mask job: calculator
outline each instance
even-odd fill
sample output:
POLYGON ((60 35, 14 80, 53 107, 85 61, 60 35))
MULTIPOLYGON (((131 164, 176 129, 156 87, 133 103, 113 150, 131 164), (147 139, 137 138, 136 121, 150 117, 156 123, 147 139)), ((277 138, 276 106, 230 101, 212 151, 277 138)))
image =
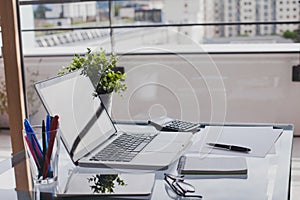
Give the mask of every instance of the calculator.
POLYGON ((174 119, 166 122, 162 124, 159 124, 152 121, 149 121, 150 124, 154 126, 157 130, 164 131, 181 132, 195 132, 199 130, 199 124, 191 122, 174 119))

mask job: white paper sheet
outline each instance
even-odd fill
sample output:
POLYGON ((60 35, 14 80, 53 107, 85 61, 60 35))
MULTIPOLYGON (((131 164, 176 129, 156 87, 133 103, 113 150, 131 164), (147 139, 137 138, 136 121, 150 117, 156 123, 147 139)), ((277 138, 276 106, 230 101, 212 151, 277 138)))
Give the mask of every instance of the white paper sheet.
POLYGON ((283 131, 283 129, 273 129, 273 127, 253 127, 221 126, 207 126, 205 129, 195 135, 194 142, 189 152, 199 152, 203 155, 208 154, 215 154, 232 155, 260 157, 265 157, 268 152, 275 152, 272 148, 274 144, 283 131), (207 143, 221 143, 225 144, 241 146, 250 148, 252 150, 248 153, 246 153, 233 151, 218 149, 207 145, 207 143))

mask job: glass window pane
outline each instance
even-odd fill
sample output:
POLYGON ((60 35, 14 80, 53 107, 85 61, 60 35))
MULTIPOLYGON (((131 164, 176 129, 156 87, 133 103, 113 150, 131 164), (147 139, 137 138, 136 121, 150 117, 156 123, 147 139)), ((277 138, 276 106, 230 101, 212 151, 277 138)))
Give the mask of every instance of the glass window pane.
POLYGON ((34 88, 34 83, 51 78, 52 77, 57 76, 59 70, 64 66, 68 66, 71 61, 72 57, 36 57, 24 58, 25 71, 25 78, 26 84, 25 82, 27 102, 28 115, 30 120, 32 124, 39 124, 42 122, 39 120, 43 119, 46 114, 46 112, 34 88))
POLYGON ((27 16, 20 19, 25 22, 22 23, 22 29, 43 28, 65 28, 88 27, 96 27, 107 26, 109 25, 108 4, 107 2, 100 2, 91 1, 87 2, 84 2, 52 4, 21 5, 21 13, 27 16))
POLYGON ((42 31, 44 32, 38 31, 34 32, 35 34, 34 41, 34 47, 55 47, 64 48, 83 47, 87 48, 88 47, 92 48, 102 46, 106 49, 110 49, 110 33, 109 29, 82 29, 84 30, 64 31, 46 31, 48 32, 42 31))
MULTIPOLYGON (((300 8, 297 3, 288 5, 284 3, 280 4, 276 1, 267 0, 255 1, 247 0, 243 1, 217 0, 203 2, 205 1, 194 0, 186 1, 180 0, 175 4, 170 0, 152 0, 150 1, 112 1, 111 5, 108 1, 91 1, 42 4, 37 3, 33 5, 21 5, 21 15, 23 35, 23 44, 24 48, 40 47, 49 47, 58 46, 63 47, 78 46, 78 40, 87 47, 104 45, 106 49, 110 49, 111 44, 116 45, 111 48, 119 51, 123 50, 122 46, 132 46, 135 48, 149 46, 174 45, 181 49, 193 49, 192 44, 198 44, 238 43, 237 38, 242 37, 242 43, 255 41, 262 36, 269 36, 273 37, 277 35, 279 39, 286 31, 290 32, 287 37, 291 38, 295 42, 299 42, 299 24, 266 24, 262 25, 256 24, 245 24, 227 25, 222 23, 249 23, 300 20, 299 12, 300 8), (109 16, 111 7, 112 25, 114 38, 113 41, 107 42, 111 31, 109 28, 109 16), (52 28, 56 29, 52 31, 35 31, 31 29, 52 28), (143 26, 160 25, 161 27, 145 27, 135 28, 131 26, 143 26), (181 26, 162 27, 172 23, 178 24, 181 26), (182 24, 194 24, 192 23, 200 24, 196 26, 182 26, 182 24), (97 27, 99 29, 88 30, 93 27, 97 27), (213 25, 208 23, 221 23, 213 25), (136 35, 138 40, 133 40, 136 35), (105 46, 102 41, 107 45, 110 47, 105 46), (105 27, 109 29, 100 29, 105 27), (285 11, 288 7, 289 11, 285 11)), ((262 43, 268 43, 269 39, 259 41, 262 43)), ((278 39, 273 40, 280 43, 285 40, 278 39)))

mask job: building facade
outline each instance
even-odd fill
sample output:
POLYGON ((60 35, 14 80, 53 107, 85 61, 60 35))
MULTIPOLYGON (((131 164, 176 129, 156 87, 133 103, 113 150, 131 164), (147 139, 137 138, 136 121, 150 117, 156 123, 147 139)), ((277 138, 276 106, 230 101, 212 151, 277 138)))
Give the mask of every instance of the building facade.
MULTIPOLYGON (((165 23, 188 23, 203 22, 205 18, 204 9, 205 2, 202 0, 187 0, 177 1, 175 4, 174 1, 166 0, 164 2, 163 14, 163 18, 165 23)), ((204 36, 204 32, 205 28, 201 26, 194 27, 188 26, 190 27, 178 27, 177 32, 184 35, 187 37, 180 37, 180 42, 184 43, 188 41, 191 41, 191 39, 196 42, 202 42, 202 40, 204 36)))
MULTIPOLYGON (((221 0, 198 0, 201 1, 205 1, 205 18, 209 21, 211 20, 215 22, 261 22, 284 21, 300 21, 300 2, 296 0, 221 0)), ((224 26, 223 29, 219 26, 211 27, 207 27, 205 33, 205 37, 222 37, 245 36, 258 36, 278 34, 281 35, 287 30, 294 31, 299 29, 299 24, 282 24, 272 25, 268 24, 266 25, 246 25, 228 26, 224 26)))

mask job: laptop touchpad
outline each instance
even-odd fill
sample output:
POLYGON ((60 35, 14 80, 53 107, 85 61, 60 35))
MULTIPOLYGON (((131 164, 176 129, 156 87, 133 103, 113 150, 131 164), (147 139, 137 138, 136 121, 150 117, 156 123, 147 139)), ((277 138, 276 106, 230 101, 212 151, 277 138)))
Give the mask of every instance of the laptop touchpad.
POLYGON ((161 142, 153 142, 155 143, 151 143, 146 147, 144 152, 146 153, 147 152, 177 152, 181 150, 185 147, 183 143, 177 143, 161 142))

